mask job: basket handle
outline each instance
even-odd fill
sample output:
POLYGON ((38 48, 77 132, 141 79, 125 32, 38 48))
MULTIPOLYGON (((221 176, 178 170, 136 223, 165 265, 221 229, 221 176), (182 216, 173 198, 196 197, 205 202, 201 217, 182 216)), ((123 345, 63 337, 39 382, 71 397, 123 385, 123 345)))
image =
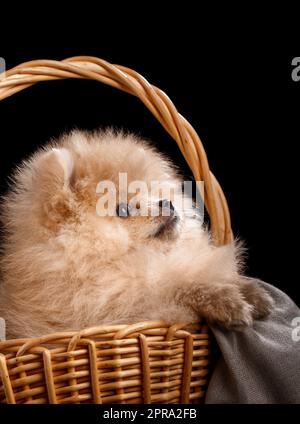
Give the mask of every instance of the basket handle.
POLYGON ((210 170, 204 148, 195 130, 189 123, 177 110, 172 102, 166 94, 158 88, 150 84, 143 76, 131 69, 118 65, 114 65, 96 57, 80 56, 66 59, 62 61, 44 60, 38 60, 26 62, 11 69, 0 75, 0 101, 38 82, 69 78, 80 78, 96 80, 131 94, 139 98, 177 143, 194 176, 195 181, 204 181, 204 194, 200 185, 199 189, 204 198, 204 202, 210 217, 212 237, 216 245, 220 245, 232 241, 232 234, 229 210, 224 194, 218 182, 210 170))

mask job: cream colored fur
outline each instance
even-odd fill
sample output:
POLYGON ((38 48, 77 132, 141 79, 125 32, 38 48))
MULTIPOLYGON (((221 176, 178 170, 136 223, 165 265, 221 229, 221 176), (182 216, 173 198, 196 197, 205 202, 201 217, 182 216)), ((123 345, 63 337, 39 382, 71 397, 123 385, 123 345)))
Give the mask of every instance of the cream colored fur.
POLYGON ((112 131, 89 133, 75 131, 48 145, 22 164, 16 171, 11 189, 2 202, 2 221, 4 229, 2 248, 0 294, 0 315, 6 319, 9 338, 37 336, 62 330, 75 330, 104 323, 130 323, 151 319, 163 319, 171 323, 179 321, 197 321, 202 315, 210 322, 217 322, 227 327, 251 325, 253 318, 266 315, 273 303, 257 281, 241 276, 238 249, 234 243, 223 247, 214 247, 207 230, 187 211, 179 210, 180 220, 174 229, 159 237, 154 236, 162 217, 99 217, 96 213, 96 204, 99 197, 95 190, 99 182, 108 179, 117 183, 119 172, 128 172, 128 182, 143 179, 149 186, 152 180, 165 181, 180 188, 181 180, 173 166, 159 153, 145 142, 132 135, 117 134, 112 131))

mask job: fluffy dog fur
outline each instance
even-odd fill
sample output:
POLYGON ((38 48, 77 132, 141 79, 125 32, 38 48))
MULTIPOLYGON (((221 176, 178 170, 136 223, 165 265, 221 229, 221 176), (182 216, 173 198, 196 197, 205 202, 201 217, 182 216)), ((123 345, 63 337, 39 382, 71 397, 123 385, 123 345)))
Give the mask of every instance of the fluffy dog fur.
POLYGON ((210 322, 216 322, 228 327, 250 325, 254 318, 266 316, 273 302, 257 281, 241 275, 236 243, 217 248, 212 245, 208 231, 186 211, 177 211, 180 218, 176 224, 169 227, 161 216, 99 217, 96 213, 96 204, 99 197, 95 190, 99 181, 108 179, 118 184, 118 172, 127 172, 129 181, 143 179, 149 186, 152 180, 165 181, 181 189, 181 180, 173 166, 159 153, 145 142, 132 135, 116 134, 111 131, 92 133, 75 131, 48 145, 22 164, 15 173, 12 188, 2 202, 2 222, 4 230, 1 262, 0 315, 7 320, 8 338, 37 336, 63 330, 75 330, 104 323, 130 323, 144 320, 163 319, 171 323, 183 321, 196 322, 202 315, 210 322))

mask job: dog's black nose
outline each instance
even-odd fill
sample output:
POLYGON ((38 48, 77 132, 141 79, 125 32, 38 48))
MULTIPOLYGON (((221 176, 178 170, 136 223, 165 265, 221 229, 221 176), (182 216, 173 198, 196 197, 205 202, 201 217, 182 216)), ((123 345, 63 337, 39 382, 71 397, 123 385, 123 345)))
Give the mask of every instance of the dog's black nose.
POLYGON ((164 199, 159 201, 159 205, 160 209, 165 211, 169 211, 169 214, 172 215, 174 214, 174 207, 172 203, 172 202, 167 199, 164 199))

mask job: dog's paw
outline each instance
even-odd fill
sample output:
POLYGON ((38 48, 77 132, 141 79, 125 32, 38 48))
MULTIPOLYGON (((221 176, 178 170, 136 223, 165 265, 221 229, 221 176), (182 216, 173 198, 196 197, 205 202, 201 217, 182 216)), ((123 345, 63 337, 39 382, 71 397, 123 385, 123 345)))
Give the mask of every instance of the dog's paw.
POLYGON ((253 305, 247 302, 236 284, 222 284, 212 287, 194 287, 188 291, 182 291, 180 297, 181 303, 183 303, 194 310, 200 317, 204 317, 209 323, 217 323, 229 329, 232 328, 238 328, 252 325, 254 309, 253 305))
POLYGON ((217 323, 229 329, 236 329, 241 327, 250 326, 253 324, 253 316, 254 310, 253 306, 244 299, 239 290, 235 287, 230 285, 231 286, 225 286, 221 288, 215 299, 213 299, 210 305, 202 309, 208 322, 217 323))
POLYGON ((264 288, 259 285, 259 280, 244 277, 241 282, 240 288, 243 295, 247 302, 253 306, 253 318, 257 319, 266 317, 270 313, 274 306, 274 301, 264 288))

